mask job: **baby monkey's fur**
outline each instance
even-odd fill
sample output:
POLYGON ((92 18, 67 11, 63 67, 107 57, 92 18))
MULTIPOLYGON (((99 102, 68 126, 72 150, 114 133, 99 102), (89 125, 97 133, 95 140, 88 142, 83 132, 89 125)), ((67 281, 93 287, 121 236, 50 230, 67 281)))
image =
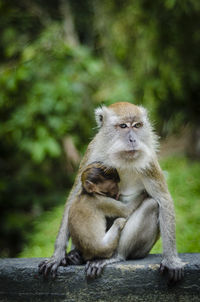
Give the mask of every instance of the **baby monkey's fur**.
POLYGON ((101 162, 94 162, 86 167, 81 176, 82 188, 76 199, 69 209, 69 229, 73 244, 75 245, 82 254, 84 260, 88 260, 100 258, 110 258, 116 249, 118 244, 120 234, 126 222, 126 217, 131 214, 136 207, 144 198, 140 196, 137 203, 132 202, 125 204, 115 199, 118 195, 119 191, 118 186, 120 179, 116 169, 104 166, 101 162), (106 233, 106 217, 124 217, 122 218, 117 218, 110 229, 106 233))

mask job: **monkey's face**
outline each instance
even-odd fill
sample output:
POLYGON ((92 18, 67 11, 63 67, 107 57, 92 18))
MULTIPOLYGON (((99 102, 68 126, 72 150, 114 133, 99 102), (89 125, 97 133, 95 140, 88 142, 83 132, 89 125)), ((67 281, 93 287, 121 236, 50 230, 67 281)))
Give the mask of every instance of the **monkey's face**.
POLYGON ((117 199, 118 198, 119 188, 117 183, 112 180, 108 179, 101 182, 100 181, 97 185, 96 183, 96 193, 110 197, 117 199))
POLYGON ((98 125, 101 127, 100 131, 103 142, 102 144, 105 146, 104 151, 111 162, 116 167, 121 166, 122 161, 128 163, 135 162, 148 156, 154 151, 156 139, 151 126, 148 119, 146 110, 142 107, 136 106, 132 104, 128 103, 116 103, 108 107, 103 107, 96 110, 96 116, 98 125))
POLYGON ((132 116, 132 117, 123 118, 118 120, 118 121, 114 126, 115 135, 113 139, 114 143, 110 149, 111 153, 115 153, 120 157, 129 160, 137 159, 139 157, 142 150, 141 137, 140 137, 142 133, 143 122, 141 118, 136 118, 132 116))

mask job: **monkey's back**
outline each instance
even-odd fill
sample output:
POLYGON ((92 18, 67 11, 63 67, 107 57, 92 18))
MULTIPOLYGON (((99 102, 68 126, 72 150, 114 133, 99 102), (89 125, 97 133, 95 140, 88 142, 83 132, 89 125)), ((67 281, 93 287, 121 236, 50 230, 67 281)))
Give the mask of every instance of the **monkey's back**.
POLYGON ((69 212, 69 229, 73 244, 82 252, 83 256, 86 260, 93 258, 98 253, 99 247, 99 243, 104 235, 106 230, 106 219, 104 213, 98 207, 98 201, 96 197, 87 195, 80 195, 71 206, 69 212))

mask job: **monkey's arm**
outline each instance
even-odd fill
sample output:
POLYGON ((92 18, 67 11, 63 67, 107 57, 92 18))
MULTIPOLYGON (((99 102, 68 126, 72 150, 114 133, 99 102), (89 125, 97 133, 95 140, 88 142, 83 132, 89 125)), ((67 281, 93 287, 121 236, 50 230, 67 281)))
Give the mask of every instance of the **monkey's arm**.
POLYGON ((57 270, 60 265, 65 265, 67 264, 66 257, 66 246, 69 238, 68 223, 68 219, 69 205, 71 204, 66 203, 66 204, 62 220, 58 234, 56 239, 54 253, 51 258, 41 262, 39 265, 39 273, 44 274, 42 275, 46 276, 50 273, 51 273, 53 278, 55 278, 57 270))
POLYGON ((165 178, 161 169, 156 159, 151 165, 149 169, 146 170, 143 176, 143 180, 145 188, 151 197, 155 199, 159 206, 159 222, 162 240, 163 250, 163 259, 161 263, 160 270, 162 274, 166 269, 168 272, 170 281, 177 281, 181 279, 183 275, 183 264, 178 256, 176 246, 175 223, 175 218, 174 205, 166 183, 165 178))
POLYGON ((125 204, 115 199, 108 197, 100 196, 96 195, 98 200, 97 206, 103 211, 106 216, 111 217, 125 217, 125 218, 131 214, 139 205, 144 199, 144 195, 142 193, 140 196, 133 201, 129 202, 130 203, 125 204))
POLYGON ((88 147, 88 151, 86 152, 86 156, 82 159, 78 173, 71 191, 66 203, 62 220, 55 244, 54 253, 51 258, 47 259, 39 264, 39 273, 44 274, 42 275, 46 276, 51 273, 53 278, 55 278, 58 267, 62 265, 67 265, 66 254, 66 246, 69 239, 68 220, 68 215, 70 207, 73 202, 79 191, 81 186, 80 177, 82 170, 86 164, 90 150, 90 144, 88 147))

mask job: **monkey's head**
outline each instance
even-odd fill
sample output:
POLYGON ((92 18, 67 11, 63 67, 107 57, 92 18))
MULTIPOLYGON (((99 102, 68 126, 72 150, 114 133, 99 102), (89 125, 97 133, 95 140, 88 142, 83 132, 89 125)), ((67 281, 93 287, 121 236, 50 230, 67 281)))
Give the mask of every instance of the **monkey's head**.
POLYGON ((96 115, 96 120, 99 127, 99 133, 101 144, 100 149, 104 154, 110 164, 117 168, 123 166, 128 167, 133 164, 136 168, 138 163, 140 167, 146 165, 145 161, 153 155, 156 150, 157 142, 157 138, 153 131, 153 130, 148 118, 146 109, 141 106, 137 106, 133 104, 125 102, 122 102, 113 104, 108 107, 104 106, 96 109, 95 113, 96 115))
POLYGON ((96 193, 101 195, 108 196, 114 198, 118 197, 117 196, 119 191, 118 184, 120 180, 119 176, 116 169, 109 167, 104 166, 101 162, 94 162, 86 167, 81 176, 82 186, 84 191, 87 193, 91 194, 96 193))

